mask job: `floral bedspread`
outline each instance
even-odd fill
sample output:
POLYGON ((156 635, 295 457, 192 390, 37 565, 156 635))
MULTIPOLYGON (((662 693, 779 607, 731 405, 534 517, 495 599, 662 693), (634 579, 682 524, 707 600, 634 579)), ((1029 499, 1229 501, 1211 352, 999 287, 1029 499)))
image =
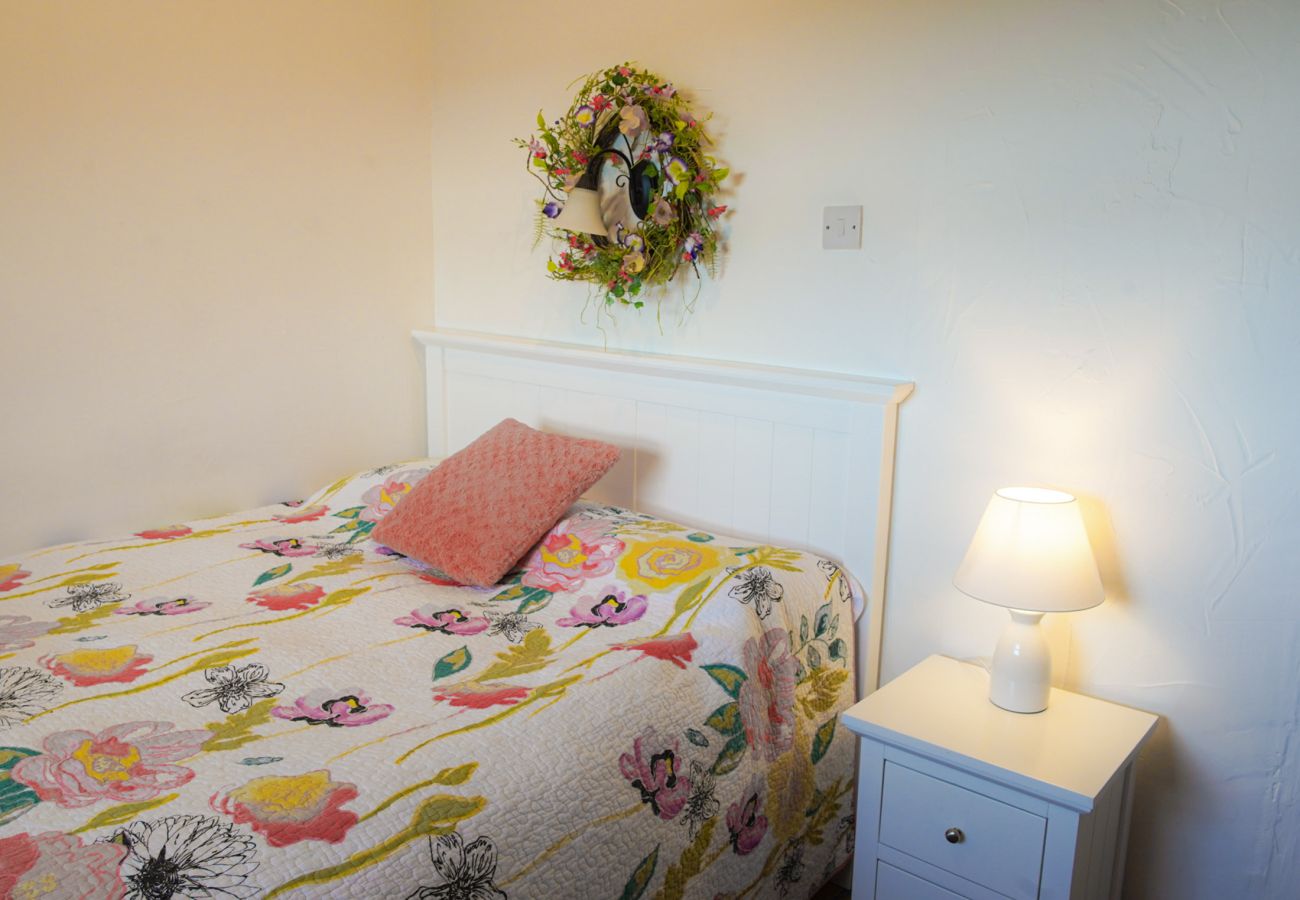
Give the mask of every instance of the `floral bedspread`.
POLYGON ((853 742, 836 721, 853 696, 851 586, 835 564, 797 551, 749 545, 620 509, 576 505, 504 584, 485 590, 454 586, 367 538, 373 526, 433 464, 425 461, 378 469, 333 484, 308 500, 136 533, 129 539, 65 545, 0 563, 0 896, 23 898, 502 898, 810 896, 851 850, 853 742))

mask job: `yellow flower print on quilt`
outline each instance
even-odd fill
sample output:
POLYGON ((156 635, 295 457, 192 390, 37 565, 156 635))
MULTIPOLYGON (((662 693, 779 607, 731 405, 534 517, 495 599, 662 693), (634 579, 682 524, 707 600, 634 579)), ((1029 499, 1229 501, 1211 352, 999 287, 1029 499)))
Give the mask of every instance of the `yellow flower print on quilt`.
POLYGON ((619 569, 631 580, 655 590, 666 590, 712 573, 720 567, 720 553, 709 545, 668 537, 663 537, 648 541, 631 541, 619 561, 619 569))

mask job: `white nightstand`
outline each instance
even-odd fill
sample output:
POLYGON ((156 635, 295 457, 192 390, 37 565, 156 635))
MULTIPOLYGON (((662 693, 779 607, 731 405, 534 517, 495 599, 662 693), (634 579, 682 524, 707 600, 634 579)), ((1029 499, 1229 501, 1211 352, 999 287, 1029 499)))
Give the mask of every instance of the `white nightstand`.
POLYGON ((936 900, 1010 898, 1021 900, 1074 900, 1119 897, 1132 797, 1134 757, 1158 721, 1153 715, 1054 688, 1047 711, 1026 716, 1001 710, 988 700, 988 674, 980 667, 934 655, 843 713, 843 724, 861 737, 853 892, 854 900, 936 900))

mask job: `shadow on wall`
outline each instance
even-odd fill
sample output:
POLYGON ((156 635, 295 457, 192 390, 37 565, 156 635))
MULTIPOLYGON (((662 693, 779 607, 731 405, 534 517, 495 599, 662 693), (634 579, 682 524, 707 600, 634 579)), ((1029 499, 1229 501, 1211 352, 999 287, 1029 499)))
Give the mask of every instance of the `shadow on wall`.
MULTIPOLYGON (((1168 823, 1186 820, 1197 813, 1184 799, 1198 794, 1188 786, 1191 778, 1180 755, 1169 720, 1161 716, 1151 736, 1140 752, 1135 768, 1135 782, 1132 819, 1130 825, 1123 896, 1137 898, 1162 897, 1161 885, 1149 883, 1148 877, 1156 870, 1145 860, 1181 858, 1186 849, 1174 844, 1176 832, 1168 823)), ((1236 865, 1241 861, 1222 860, 1225 864, 1236 865)))
POLYGON ((1100 499, 1093 495, 1075 493, 1098 568, 1106 597, 1106 602, 1125 604, 1129 603, 1129 593, 1122 560, 1119 553, 1118 544, 1108 510, 1100 499))

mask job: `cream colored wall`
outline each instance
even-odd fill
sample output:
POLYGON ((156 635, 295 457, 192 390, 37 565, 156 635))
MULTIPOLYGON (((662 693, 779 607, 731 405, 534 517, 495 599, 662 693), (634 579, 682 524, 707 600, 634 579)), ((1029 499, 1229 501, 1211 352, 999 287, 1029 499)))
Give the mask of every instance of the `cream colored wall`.
POLYGON ((1167 717, 1140 765, 1127 895, 1142 898, 1294 897, 1299 880, 1300 614, 1295 600, 1300 569, 1300 427, 1294 411, 1300 379, 1300 3, 1148 0, 861 0, 785 2, 667 0, 626 10, 585 8, 565 16, 549 5, 483 1, 444 5, 436 34, 436 324, 599 344, 603 335, 579 321, 584 289, 545 280, 543 251, 530 251, 534 185, 509 138, 526 136, 538 109, 562 111, 574 77, 629 57, 671 76, 711 110, 737 185, 724 278, 704 288, 694 318, 659 335, 653 314, 606 323, 609 345, 914 378, 919 387, 902 412, 884 657, 887 678, 932 653, 988 655, 1006 614, 958 594, 949 582, 992 490, 1017 481, 1059 485, 1090 497, 1112 602, 1055 623, 1070 644, 1066 683, 1167 717), (864 203, 864 250, 826 253, 818 245, 822 205, 864 203))
POLYGON ((0 4, 0 514, 0 554, 69 539, 103 536, 300 495, 343 472, 422 452, 421 372, 408 331, 431 318, 431 4, 419 0, 355 3, 336 0, 189 0, 184 2, 4 0, 0 4))

